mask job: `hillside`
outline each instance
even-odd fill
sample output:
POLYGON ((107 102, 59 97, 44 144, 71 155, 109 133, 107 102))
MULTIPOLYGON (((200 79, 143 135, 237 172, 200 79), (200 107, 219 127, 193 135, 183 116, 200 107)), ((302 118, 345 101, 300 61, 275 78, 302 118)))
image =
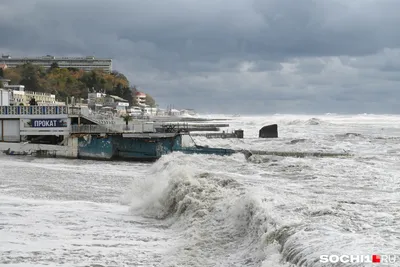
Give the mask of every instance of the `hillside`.
MULTIPOLYGON (((53 64, 51 68, 46 71, 44 68, 27 63, 16 68, 8 68, 3 71, 3 77, 11 80, 11 84, 19 84, 24 85, 27 91, 43 92, 55 94, 57 99, 64 102, 68 96, 74 96, 77 98, 87 98, 88 92, 104 92, 109 94, 116 95, 128 100, 131 105, 134 104, 134 95, 137 92, 135 86, 130 86, 128 79, 123 74, 116 71, 109 73, 99 70, 88 72, 74 68, 62 69, 57 66, 57 64, 53 64)), ((148 95, 147 105, 155 105, 154 99, 148 95)))

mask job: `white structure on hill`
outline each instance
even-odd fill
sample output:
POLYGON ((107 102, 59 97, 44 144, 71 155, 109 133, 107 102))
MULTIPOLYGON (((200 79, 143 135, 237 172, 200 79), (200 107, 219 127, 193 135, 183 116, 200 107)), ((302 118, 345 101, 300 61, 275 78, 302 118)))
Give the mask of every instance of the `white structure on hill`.
POLYGON ((88 96, 88 107, 96 111, 106 108, 110 108, 115 111, 119 113, 124 113, 129 106, 129 101, 118 96, 105 94, 106 93, 89 93, 88 96))
POLYGON ((25 91, 25 85, 9 85, 10 79, 5 79, 0 77, 0 81, 3 85, 3 88, 0 88, 1 90, 0 106, 7 106, 11 105, 18 106, 28 106, 31 99, 35 99, 37 105, 66 105, 62 102, 57 102, 54 94, 45 93, 41 92, 25 91))
POLYGON ((12 80, 6 79, 0 76, 0 83, 3 87, 4 89, 4 87, 9 85, 9 82, 12 80))
POLYGON ((138 106, 142 106, 142 107, 146 106, 146 94, 141 92, 136 92, 135 99, 136 102, 138 106))
POLYGON ((9 106, 10 104, 10 97, 11 99, 10 93, 9 91, 4 89, 0 89, 0 106, 9 106))
POLYGON ((9 55, 3 55, 0 59, 0 64, 5 64, 9 68, 14 68, 18 66, 26 63, 30 63, 34 65, 38 65, 43 67, 46 69, 50 68, 53 63, 57 63, 60 68, 75 68, 80 69, 85 71, 89 71, 97 69, 100 69, 106 72, 112 72, 112 59, 108 58, 95 58, 94 56, 80 57, 57 57, 49 55, 41 57, 19 57, 13 58, 9 55))

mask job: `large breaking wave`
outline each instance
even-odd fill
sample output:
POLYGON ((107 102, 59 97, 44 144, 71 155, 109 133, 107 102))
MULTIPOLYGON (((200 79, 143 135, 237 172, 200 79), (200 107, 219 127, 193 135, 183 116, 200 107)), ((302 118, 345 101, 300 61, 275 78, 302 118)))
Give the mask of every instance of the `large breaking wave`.
MULTIPOLYGON (((325 158, 317 159, 305 158, 301 159, 285 158, 277 156, 254 156, 247 161, 240 155, 225 157, 198 155, 186 155, 175 153, 162 158, 152 166, 146 176, 135 180, 127 197, 132 213, 158 220, 174 231, 176 241, 162 262, 162 266, 260 266, 264 267, 287 266, 321 267, 326 266, 369 266, 361 263, 327 265, 320 262, 320 255, 329 255, 387 253, 396 252, 396 243, 390 235, 397 227, 395 221, 395 207, 386 203, 393 203, 396 171, 394 155, 382 157, 376 155, 386 153, 382 148, 388 141, 378 139, 365 128, 361 131, 352 124, 335 125, 325 118, 304 120, 300 122, 288 119, 286 125, 301 125, 311 133, 307 136, 298 134, 295 127, 292 134, 277 140, 207 140, 211 144, 246 146, 263 146, 279 150, 292 149, 310 150, 312 146, 319 150, 350 150, 357 153, 355 157, 346 159, 325 158), (380 191, 380 195, 372 198, 371 193, 380 191), (385 211, 381 212, 381 206, 385 206, 385 211)), ((381 129, 374 129, 375 133, 381 134, 381 129)), ((393 151, 399 147, 391 145, 393 151)))
MULTIPOLYGON (((317 205, 313 206, 304 205, 300 199, 286 199, 279 190, 263 191, 249 188, 243 178, 252 172, 242 156, 235 156, 227 158, 196 156, 189 157, 179 154, 174 154, 163 158, 152 166, 147 178, 135 181, 130 192, 132 197, 130 204, 133 213, 163 221, 169 227, 176 230, 177 247, 172 247, 168 257, 163 259, 163 266, 328 266, 320 264, 319 259, 320 254, 332 254, 333 244, 338 253, 349 253, 348 243, 364 237, 350 232, 346 233, 348 215, 338 207, 317 205), (230 166, 234 169, 228 170, 216 166, 230 166)), ((356 248, 353 253, 359 252, 356 248)))

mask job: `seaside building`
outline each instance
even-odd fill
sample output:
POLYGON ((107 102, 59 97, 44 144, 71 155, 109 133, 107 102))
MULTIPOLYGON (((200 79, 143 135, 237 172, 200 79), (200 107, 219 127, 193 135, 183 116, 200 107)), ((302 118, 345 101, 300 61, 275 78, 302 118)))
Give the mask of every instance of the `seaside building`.
POLYGON ((104 100, 104 105, 105 107, 109 107, 114 109, 118 112, 116 113, 126 113, 127 108, 129 107, 129 101, 118 96, 112 95, 107 95, 104 100))
POLYGON ((105 110, 114 110, 118 113, 125 113, 127 108, 129 107, 129 101, 118 96, 112 95, 108 95, 104 93, 89 93, 88 96, 88 107, 96 111, 105 110))
POLYGON ((0 65, 5 65, 9 68, 14 68, 18 66, 26 63, 30 63, 34 65, 38 65, 43 67, 46 69, 50 68, 53 63, 57 63, 60 68, 74 68, 81 69, 85 71, 91 71, 96 69, 100 69, 108 73, 112 71, 112 59, 108 58, 95 58, 94 56, 80 57, 57 57, 49 55, 41 57, 16 57, 14 58, 9 55, 3 55, 0 59, 0 65))
POLYGON ((137 92, 135 96, 135 99, 138 106, 142 106, 142 107, 146 106, 146 94, 141 92, 137 92))
POLYGON ((105 93, 88 93, 88 106, 92 109, 96 110, 97 107, 101 108, 104 104, 106 95, 105 93))
POLYGON ((9 91, 4 89, 0 89, 0 106, 9 106, 10 104, 10 93, 9 91))
POLYGON ((3 88, 9 85, 9 82, 12 80, 6 79, 0 76, 0 84, 4 85, 3 86, 3 88))
POLYGON ((1 100, 0 98, 1 106, 10 106, 8 105, 15 106, 28 106, 31 99, 34 98, 38 105, 66 105, 62 102, 57 102, 54 94, 45 93, 41 92, 25 91, 25 85, 9 85, 10 80, 6 79, 0 77, 0 81, 3 85, 1 89, 1 100), (7 101, 6 99, 7 94, 7 101))
POLYGON ((39 106, 44 105, 48 106, 51 105, 57 105, 64 104, 66 103, 57 102, 54 94, 45 93, 41 92, 23 91, 12 90, 10 104, 16 106, 21 105, 28 106, 31 99, 34 98, 37 103, 39 106))
POLYGON ((9 84, 5 86, 2 87, 5 89, 13 91, 15 90, 18 91, 23 91, 25 90, 25 86, 23 85, 9 85, 9 84))

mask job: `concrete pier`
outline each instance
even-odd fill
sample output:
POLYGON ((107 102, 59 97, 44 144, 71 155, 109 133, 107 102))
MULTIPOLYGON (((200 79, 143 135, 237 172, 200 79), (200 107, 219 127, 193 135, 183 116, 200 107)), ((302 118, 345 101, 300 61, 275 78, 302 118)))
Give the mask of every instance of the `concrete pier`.
POLYGON ((215 138, 219 138, 223 139, 228 138, 237 138, 242 139, 244 136, 244 131, 242 130, 236 130, 230 133, 223 132, 215 133, 206 133, 202 134, 198 133, 194 134, 190 134, 193 136, 204 136, 210 139, 215 138))
POLYGON ((0 142, 0 151, 6 154, 11 155, 28 155, 45 157, 68 158, 78 158, 78 139, 70 137, 66 142, 65 146, 56 145, 38 144, 34 144, 26 142, 22 143, 18 143, 0 142))

